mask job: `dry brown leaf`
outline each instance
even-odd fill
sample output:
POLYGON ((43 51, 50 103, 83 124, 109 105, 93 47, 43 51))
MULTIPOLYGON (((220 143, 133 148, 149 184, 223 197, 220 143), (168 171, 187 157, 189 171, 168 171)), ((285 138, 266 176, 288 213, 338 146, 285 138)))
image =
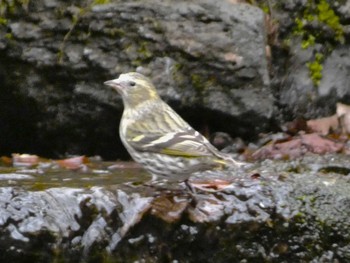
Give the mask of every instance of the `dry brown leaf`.
POLYGON ((294 121, 287 122, 281 127, 283 131, 289 134, 295 135, 301 131, 308 131, 307 122, 304 118, 300 117, 299 117, 293 120, 294 121))
POLYGON ((270 159, 292 159, 298 157, 302 155, 301 140, 300 138, 296 138, 286 142, 269 144, 259 149, 254 153, 252 154, 252 158, 256 160, 262 160, 267 158, 270 159))
POLYGON ((344 145, 343 143, 335 142, 329 139, 325 138, 322 137, 317 134, 313 133, 314 134, 305 134, 301 136, 302 144, 302 145, 306 147, 308 151, 318 154, 333 153, 339 152, 343 149, 344 145))
POLYGON ((6 156, 1 156, 0 159, 0 161, 3 165, 10 166, 12 165, 12 158, 10 158, 6 156))
POLYGON ((322 137, 314 132, 313 134, 305 134, 286 142, 270 144, 263 147, 256 151, 252 156, 255 159, 260 159, 260 160, 268 158, 271 159, 293 159, 297 157, 301 156, 308 152, 316 153, 317 154, 334 153, 339 152, 343 149, 344 145, 343 143, 335 142, 329 139, 322 137))
POLYGON ((26 167, 33 166, 37 165, 39 161, 39 157, 37 155, 25 154, 21 154, 16 153, 12 154, 12 162, 13 166, 18 167, 18 166, 23 167, 23 166, 26 167))
POLYGON ((320 118, 307 121, 307 125, 309 129, 313 132, 314 132, 318 133, 322 135, 326 135, 330 133, 332 131, 336 131, 339 127, 338 116, 336 113, 335 115, 328 117, 320 118))
POLYGON ((81 168, 83 164, 88 162, 88 159, 84 156, 76 156, 78 157, 74 157, 66 159, 60 160, 56 160, 56 163, 62 167, 68 169, 75 170, 81 168))
POLYGON ((197 180, 190 183, 195 187, 203 190, 207 189, 216 190, 222 190, 224 189, 231 184, 233 183, 225 180, 215 179, 215 180, 197 181, 197 180))

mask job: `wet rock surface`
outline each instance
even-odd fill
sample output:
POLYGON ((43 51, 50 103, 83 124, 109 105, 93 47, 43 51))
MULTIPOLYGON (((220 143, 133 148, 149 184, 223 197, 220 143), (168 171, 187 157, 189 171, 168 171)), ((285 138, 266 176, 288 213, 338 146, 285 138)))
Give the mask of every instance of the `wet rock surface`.
POLYGON ((191 181, 198 189, 193 195, 181 184, 169 184, 165 182, 156 184, 143 184, 151 178, 139 168, 127 169, 116 169, 104 163, 76 171, 60 169, 54 166, 48 167, 40 164, 35 168, 22 168, 2 167, 0 179, 0 258, 2 262, 51 262, 59 260, 67 262, 132 262, 136 261, 157 262, 169 262, 175 260, 182 262, 260 262, 264 261, 279 262, 345 262, 350 260, 349 247, 349 234, 350 167, 340 155, 308 155, 293 161, 275 161, 267 160, 244 171, 209 172, 191 177, 191 181), (199 188, 200 184, 218 182, 219 178, 227 183, 219 192, 209 188, 205 191, 199 188))

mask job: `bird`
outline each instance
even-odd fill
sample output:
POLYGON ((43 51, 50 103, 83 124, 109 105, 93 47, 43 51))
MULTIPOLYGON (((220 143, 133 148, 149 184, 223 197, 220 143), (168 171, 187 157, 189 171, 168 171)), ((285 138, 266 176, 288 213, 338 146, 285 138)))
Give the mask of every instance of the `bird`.
POLYGON ((104 84, 116 90, 121 96, 123 102, 124 108, 119 127, 119 131, 120 139, 132 158, 143 166, 148 172, 157 177, 163 177, 170 181, 187 181, 191 175, 200 171, 223 169, 227 167, 239 167, 243 163, 236 161, 228 155, 222 153, 213 146, 206 138, 193 128, 170 107, 166 102, 162 100, 153 84, 149 78, 137 72, 128 72, 120 75, 118 78, 104 82, 104 84))

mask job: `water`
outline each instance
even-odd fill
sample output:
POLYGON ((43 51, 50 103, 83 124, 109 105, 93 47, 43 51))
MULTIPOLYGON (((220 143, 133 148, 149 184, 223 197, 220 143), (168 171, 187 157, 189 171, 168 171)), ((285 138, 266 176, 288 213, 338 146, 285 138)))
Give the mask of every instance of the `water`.
POLYGON ((127 163, 123 162, 118 164, 117 163, 100 161, 86 164, 81 164, 79 168, 75 169, 68 169, 59 165, 55 161, 50 162, 42 162, 30 167, 26 167, 0 166, 0 187, 13 186, 19 186, 24 188, 27 190, 44 190, 49 188, 58 187, 87 188, 94 186, 100 186, 105 187, 127 183, 140 183, 149 181, 152 177, 140 167, 135 167, 134 163, 127 163))

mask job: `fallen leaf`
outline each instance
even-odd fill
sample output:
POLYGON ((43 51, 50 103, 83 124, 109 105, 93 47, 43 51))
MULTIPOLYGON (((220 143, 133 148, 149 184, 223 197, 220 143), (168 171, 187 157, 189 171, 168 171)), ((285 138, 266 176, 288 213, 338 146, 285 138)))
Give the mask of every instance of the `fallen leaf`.
POLYGON ((0 159, 0 161, 3 165, 10 166, 12 165, 12 158, 10 158, 6 156, 1 156, 0 159))
POLYGON ((15 153, 13 154, 12 155, 12 162, 13 166, 18 167, 26 167, 33 166, 37 165, 39 161, 39 157, 37 155, 25 154, 21 154, 15 153))
POLYGON ((335 115, 328 117, 311 120, 307 121, 307 125, 309 129, 313 132, 314 132, 318 133, 322 135, 326 135, 330 133, 332 131, 336 131, 339 127, 338 115, 336 113, 335 115))
POLYGON ((232 182, 218 179, 214 179, 216 180, 196 181, 191 181, 191 185, 199 189, 204 190, 209 190, 207 189, 216 190, 222 190, 226 188, 228 186, 232 184, 232 182))
POLYGON ((280 143, 275 143, 264 146, 256 151, 252 156, 255 160, 272 159, 293 159, 301 156, 308 152, 319 154, 332 153, 336 153, 342 151, 344 144, 339 142, 324 138, 314 132, 313 134, 304 134, 297 137, 289 141, 280 143))
POLYGON ((294 135, 301 131, 306 131, 308 130, 307 121, 303 118, 299 117, 290 122, 285 123, 281 128, 283 131, 289 134, 294 135))
POLYGON ((268 159, 288 159, 293 158, 291 159, 298 157, 302 155, 301 140, 300 138, 296 138, 294 139, 280 143, 274 143, 266 145, 259 149, 254 153, 252 155, 253 159, 257 160, 268 159))
POLYGON ((61 160, 56 160, 56 163, 62 167, 68 169, 72 170, 76 170, 82 167, 84 163, 87 163, 88 161, 88 159, 84 156, 76 156, 78 157, 74 157, 61 160))
POLYGON ((344 144, 337 142, 335 142, 329 139, 321 137, 320 135, 313 133, 315 134, 305 134, 301 136, 302 144, 302 145, 306 147, 308 151, 318 154, 333 153, 340 152, 343 148, 344 144))

